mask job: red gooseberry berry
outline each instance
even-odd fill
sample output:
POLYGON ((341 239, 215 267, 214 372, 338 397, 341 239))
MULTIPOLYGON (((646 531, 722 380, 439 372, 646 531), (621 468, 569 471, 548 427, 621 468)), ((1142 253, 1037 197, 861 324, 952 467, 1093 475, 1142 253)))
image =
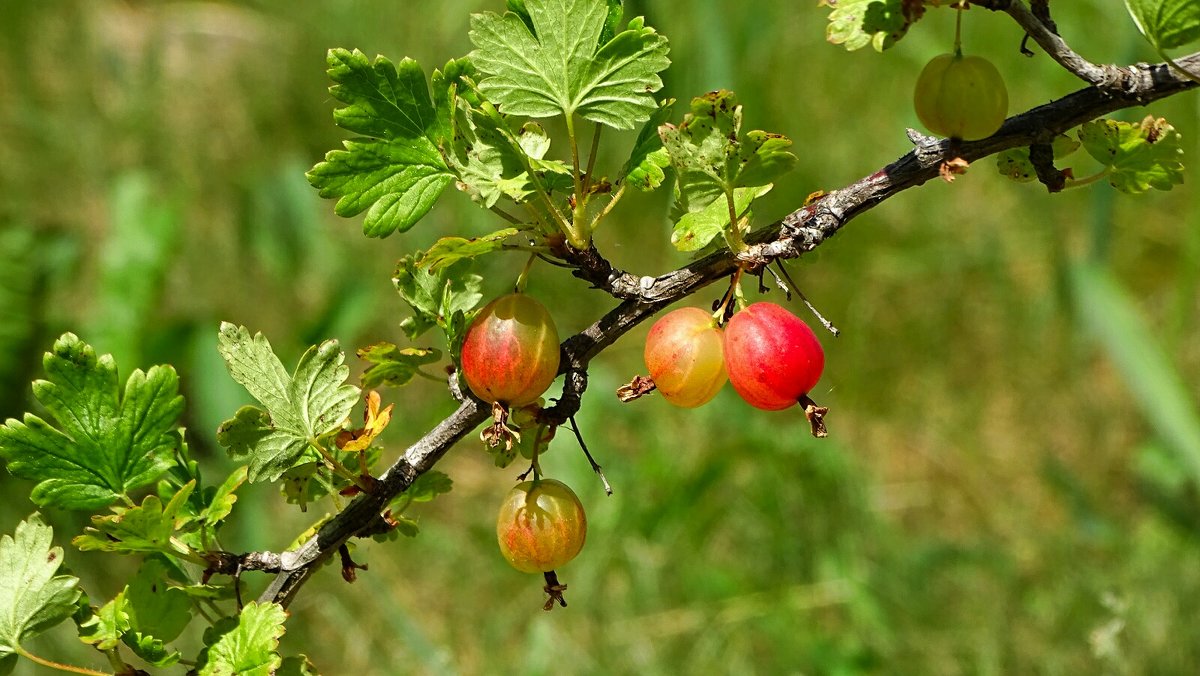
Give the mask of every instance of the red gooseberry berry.
POLYGON ((511 408, 535 402, 556 378, 560 359, 559 337, 552 318, 542 304, 528 295, 515 293, 496 298, 482 309, 467 329, 461 351, 461 368, 468 386, 475 395, 488 402, 498 402, 511 408))
POLYGON ((688 408, 698 407, 714 398, 727 380, 724 363, 723 331, 716 326, 711 314, 697 307, 684 307, 668 313, 655 322, 647 336, 644 354, 645 362, 657 389, 667 401, 677 406, 688 408))
POLYGON ((724 355, 729 381, 741 397, 754 407, 766 410, 780 410, 794 405, 815 386, 823 371, 824 355, 821 345, 808 325, 783 307, 769 302, 757 302, 735 314, 726 326, 724 355))

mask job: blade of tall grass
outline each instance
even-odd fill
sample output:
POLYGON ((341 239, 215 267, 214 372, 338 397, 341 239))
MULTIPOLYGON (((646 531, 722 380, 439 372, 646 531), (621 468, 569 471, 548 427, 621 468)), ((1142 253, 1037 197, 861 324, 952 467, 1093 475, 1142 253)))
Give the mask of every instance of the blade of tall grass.
POLYGON ((150 177, 139 172, 118 177, 110 194, 110 228, 100 256, 100 273, 94 313, 88 318, 86 337, 103 352, 111 352, 121 365, 142 366, 143 340, 160 319, 156 311, 167 272, 174 259, 181 221, 178 210, 158 193, 150 177))
POLYGON ((1200 480, 1200 416, 1194 399, 1147 324, 1139 315, 1131 295, 1107 269, 1090 263, 1075 263, 1070 271, 1071 283, 1077 311, 1087 332, 1094 337, 1119 371, 1143 417, 1174 455, 1182 471, 1186 472, 1195 480, 1200 480))

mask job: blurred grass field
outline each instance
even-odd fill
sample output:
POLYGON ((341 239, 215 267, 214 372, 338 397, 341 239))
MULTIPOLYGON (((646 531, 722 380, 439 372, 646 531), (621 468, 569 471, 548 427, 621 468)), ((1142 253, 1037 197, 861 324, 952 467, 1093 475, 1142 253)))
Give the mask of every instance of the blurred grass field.
MULTIPOLYGON (((812 440, 798 412, 753 412, 728 389, 706 408, 683 412, 654 397, 621 405, 611 393, 642 366, 642 326, 596 360, 578 423, 617 492, 607 499, 569 434, 561 433, 543 467, 578 490, 592 519, 587 548, 563 571, 570 607, 543 614, 540 580, 511 571, 495 550, 494 509, 520 469, 497 470, 473 440, 459 444, 439 467, 455 479, 455 491, 422 508, 419 538, 356 549, 371 569, 349 586, 330 568, 320 573, 293 604, 283 651, 308 654, 326 674, 1195 674, 1200 662, 1200 412, 1200 205, 1194 192, 1200 133, 1200 98, 1189 93, 1119 117, 1165 116, 1184 134, 1188 182, 1170 192, 1129 197, 1102 186, 1049 196, 1041 186, 1011 184, 985 160, 953 184, 931 183, 885 202, 791 269, 805 292, 844 333, 825 340, 828 368, 813 398, 831 407, 829 440, 812 440)), ((344 136, 332 123, 323 54, 334 45, 419 61, 428 70, 466 52, 469 12, 502 9, 501 0, 330 0, 320 3, 3 0, 0 14, 0 419, 28 411, 41 354, 68 329, 116 358, 123 371, 169 361, 183 377, 190 444, 214 475, 229 467, 214 432, 248 397, 229 378, 215 348, 219 320, 263 331, 288 363, 318 340, 336 336, 348 350, 383 340, 399 341, 404 307, 389 281, 395 260, 445 234, 484 234, 499 224, 453 192, 412 232, 380 241, 362 237, 360 220, 338 219, 302 175, 344 136)), ((745 105, 746 126, 785 133, 796 141, 801 165, 755 210, 762 223, 782 217, 814 190, 840 187, 883 166, 910 149, 903 128, 917 125, 909 94, 920 67, 953 40, 952 12, 937 9, 892 51, 848 53, 824 42, 825 12, 811 4, 697 0, 687 3, 627 2, 672 40, 666 94, 682 101, 712 88, 733 88, 745 105)), ((1081 86, 1046 58, 1019 55, 1020 32, 1008 18, 973 9, 965 19, 964 47, 994 60, 1007 78, 1014 113, 1051 100, 1081 86)), ((629 197, 597 239, 618 268, 656 275, 688 261, 670 247, 666 195, 629 197)), ((1053 5, 1061 32, 1082 54, 1097 62, 1155 61, 1119 2, 1083 0, 1053 5)), ((322 512, 296 513, 267 486, 245 489, 226 534, 228 549, 279 549, 322 512)), ((563 335, 577 332, 615 304, 558 269, 541 266, 529 287, 552 308, 563 335)), ((395 455, 454 407, 443 387, 421 381, 383 395, 398 408, 386 440, 395 455)), ((81 553, 68 546, 85 515, 46 514, 94 603, 112 597, 135 562, 81 553)), ((33 642, 35 651, 98 668, 104 661, 63 625, 33 642)), ((2 475, 0 533, 32 511, 26 484, 2 475)), ((492 293, 509 286, 523 261, 494 255, 481 266, 492 293)), ((614 143, 604 160, 615 171, 630 138, 614 143)), ((693 299, 704 306, 723 291, 713 286, 693 299)))

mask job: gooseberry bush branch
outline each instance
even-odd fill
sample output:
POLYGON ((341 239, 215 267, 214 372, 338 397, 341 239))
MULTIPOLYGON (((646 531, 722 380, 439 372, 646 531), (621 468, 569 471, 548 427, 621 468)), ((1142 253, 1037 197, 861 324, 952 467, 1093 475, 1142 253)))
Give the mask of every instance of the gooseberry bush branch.
MULTIPOLYGON (((450 365, 446 389, 459 406, 375 476, 371 471, 387 455, 375 440, 392 418, 374 387, 403 385, 443 359, 442 349, 381 343, 357 351, 369 365, 360 388, 349 384, 345 355, 334 340, 310 348, 289 372, 261 334, 223 323, 218 346, 232 376, 256 399, 218 429, 218 440, 241 465, 218 485, 205 481, 177 423, 183 404, 174 370, 166 365, 132 373, 121 391, 114 362, 69 333, 46 355, 46 377, 33 390, 58 427, 32 414, 0 426, 0 454, 13 474, 37 481, 30 498, 42 508, 108 510, 72 542, 81 549, 141 555, 146 563, 124 591, 99 609, 82 601, 77 578, 56 573, 63 557, 37 514, 0 540, 0 588, 16 590, 0 625, 0 672, 24 651, 21 641, 74 614, 84 640, 105 654, 116 671, 127 671, 120 645, 158 668, 183 661, 170 646, 194 613, 216 613, 194 668, 199 674, 277 670, 287 662, 276 651, 287 607, 318 569, 339 554, 344 578, 352 582, 357 568, 346 545, 354 538, 417 534, 405 508, 450 490, 449 478, 433 469, 449 450, 491 418, 489 449, 500 467, 525 454, 533 470, 554 429, 569 422, 593 468, 601 474, 574 420, 583 403, 591 361, 640 323, 714 282, 730 282, 711 329, 716 330, 744 303, 740 282, 814 250, 859 215, 910 188, 954 176, 988 156, 997 156, 1000 173, 1018 180, 1039 180, 1051 191, 1105 178, 1120 191, 1167 189, 1182 180, 1177 133, 1162 119, 1134 125, 1101 119, 1114 111, 1142 106, 1198 86, 1185 72, 1200 72, 1200 52, 1159 64, 1097 66, 1080 57, 1058 35, 1044 2, 1029 7, 1019 0, 982 0, 970 4, 1004 11, 1060 64, 1090 85, 1052 102, 1006 118, 992 134, 978 140, 942 139, 907 130, 914 150, 847 186, 818 193, 776 223, 754 229, 753 203, 798 161, 786 136, 757 130, 742 131, 742 109, 731 91, 696 96, 678 120, 672 101, 655 99, 667 61, 667 41, 639 18, 624 22, 620 0, 507 0, 508 12, 472 17, 473 53, 427 75, 419 65, 335 48, 328 58, 337 125, 358 136, 314 166, 307 178, 343 217, 364 214, 364 234, 378 238, 411 229, 452 185, 504 222, 502 230, 470 238, 451 235, 397 263, 392 283, 413 312, 399 327, 412 342, 436 327, 443 334, 450 365), (520 293, 535 261, 551 262, 617 303, 584 330, 565 339, 516 341, 515 354, 537 347, 539 365, 565 381, 554 403, 539 400, 547 385, 516 380, 496 389, 471 377, 479 329, 522 313, 539 315, 534 328, 554 328, 543 307, 520 293), (617 269, 593 243, 592 234, 628 190, 673 189, 671 242, 697 259, 672 271, 645 276, 617 269), (219 532, 244 482, 279 482, 287 500, 301 506, 330 495, 340 510, 305 533, 286 551, 229 552, 221 547, 219 532), (481 278, 470 271, 473 258, 509 249, 524 253, 515 293, 478 309, 481 278), (638 132, 629 159, 610 179, 596 165, 603 127, 638 132), (1105 168, 1079 181, 1054 162, 1082 145, 1105 168), (538 119, 561 117, 569 135, 565 160, 550 156, 551 137, 538 119), (274 575, 257 600, 243 604, 241 578, 252 571, 274 575), (366 401, 362 428, 350 428, 349 415, 360 397, 366 401)), ((880 33, 863 20, 866 5, 902 0, 839 0, 831 16, 830 41, 883 50, 898 40, 925 11, 922 3, 903 2, 902 24, 880 33)), ((1139 27, 1162 52, 1200 35, 1200 25, 1157 25, 1144 20, 1146 0, 1129 0, 1139 27)), ((815 434, 825 412, 802 391, 768 404, 804 404, 815 434)), ((566 603, 556 571, 543 569, 551 602, 566 603)), ((570 557, 579 551, 586 523, 579 507, 579 540, 570 543, 570 557)), ((286 664, 294 673, 311 673, 303 657, 286 664)))
MULTIPOLYGON (((939 167, 949 150, 950 142, 912 133, 916 148, 890 164, 791 213, 778 222, 755 233, 747 250, 737 255, 725 247, 681 268, 653 277, 617 270, 595 250, 562 249, 564 256, 575 268, 571 273, 622 302, 583 331, 562 341, 561 371, 566 377, 562 398, 546 410, 546 417, 563 422, 579 410, 586 387, 588 362, 630 330, 672 304, 731 274, 742 263, 758 268, 776 259, 792 259, 814 250, 854 218, 899 193, 939 177, 939 167)), ((378 508, 434 464, 457 442, 489 417, 487 404, 467 396, 457 410, 413 446, 384 474, 375 494, 359 496, 349 507, 325 525, 296 552, 279 555, 278 576, 259 600, 288 603, 302 584, 343 543, 378 516, 378 508)), ((1165 63, 1129 67, 1135 85, 1119 94, 1093 87, 1079 90, 1058 100, 1010 118, 994 137, 961 145, 958 154, 973 162, 1006 150, 1029 145, 1115 111, 1140 106, 1196 87, 1195 83, 1174 75, 1165 63)), ((1186 67, 1200 68, 1200 52, 1178 60, 1186 67)))

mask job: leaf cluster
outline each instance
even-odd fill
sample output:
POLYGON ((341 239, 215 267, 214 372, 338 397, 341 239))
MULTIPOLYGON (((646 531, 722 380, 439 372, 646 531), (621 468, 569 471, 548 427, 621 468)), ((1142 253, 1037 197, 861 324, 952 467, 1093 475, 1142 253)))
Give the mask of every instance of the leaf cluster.
MULTIPOLYGON (((79 625, 81 639, 121 663, 121 649, 156 667, 167 667, 183 659, 174 643, 198 613, 214 619, 197 662, 199 674, 270 673, 282 667, 309 674, 306 659, 285 660, 276 652, 284 615, 278 604, 225 608, 241 595, 236 578, 218 585, 208 582, 215 561, 221 557, 220 531, 237 502, 237 490, 246 482, 287 478, 282 488, 307 494, 301 504, 364 480, 383 453, 377 439, 390 420, 392 406, 383 407, 378 393, 368 394, 363 430, 348 429, 348 417, 361 391, 345 382, 350 372, 335 341, 311 347, 292 371, 286 370, 264 337, 225 323, 219 335, 219 349, 234 379, 245 386, 262 407, 246 406, 220 428, 219 438, 239 465, 217 485, 206 483, 199 464, 190 457, 184 429, 178 425, 183 405, 177 374, 169 365, 134 371, 121 387, 115 362, 70 333, 61 337, 44 359, 46 379, 34 383, 34 394, 46 412, 45 418, 31 413, 0 426, 0 454, 11 473, 36 482, 31 498, 41 508, 95 511, 87 528, 71 540, 78 549, 142 557, 141 569, 115 597, 96 607, 80 592, 78 578, 55 574, 64 559, 62 550, 51 545, 52 532, 36 513, 18 526, 14 536, 0 536, 0 619, 0 670, 5 673, 25 651, 22 642, 70 617, 79 625), (351 473, 342 462, 359 459, 360 474, 351 473)), ((392 533, 416 534, 416 522, 403 511, 450 489, 449 477, 429 472, 391 505, 392 533)), ((375 351, 381 362, 389 362, 387 377, 396 380, 407 352, 375 351)))
MULTIPOLYGON (((1067 157, 1082 147, 1092 159, 1104 167, 1097 173, 1087 177, 1075 177, 1073 169, 1065 187, 1085 185, 1103 179, 1119 191, 1129 194, 1140 194, 1150 189, 1167 190, 1183 182, 1182 148, 1180 133, 1164 119, 1149 116, 1137 124, 1107 119, 1093 120, 1081 126, 1075 137, 1064 135, 1057 137, 1051 145, 1055 161, 1067 157)), ((998 172, 1017 182, 1033 181, 1037 174, 1027 147, 1001 152, 996 159, 998 172)))

